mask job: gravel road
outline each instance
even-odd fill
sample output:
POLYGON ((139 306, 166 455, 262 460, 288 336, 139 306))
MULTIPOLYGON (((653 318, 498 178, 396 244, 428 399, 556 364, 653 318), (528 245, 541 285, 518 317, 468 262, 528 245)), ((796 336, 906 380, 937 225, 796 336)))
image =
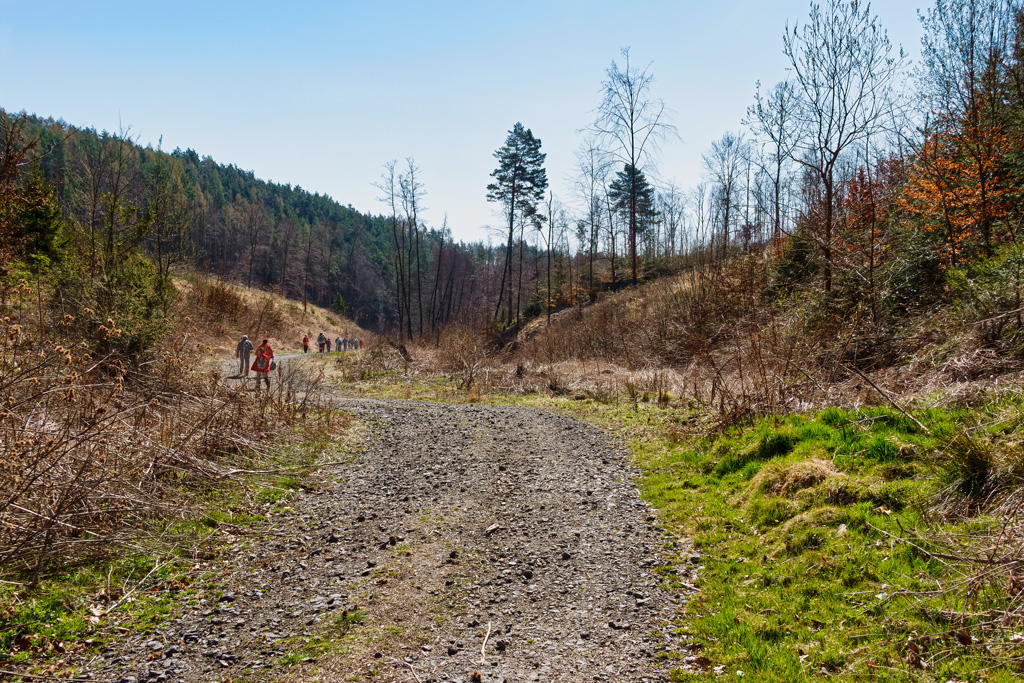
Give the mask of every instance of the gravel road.
MULTIPOLYGON (((94 667, 95 678, 124 681, 276 680, 287 673, 291 681, 662 681, 679 662, 658 657, 678 647, 670 622, 687 596, 662 590, 656 569, 667 562, 660 555, 666 540, 636 489, 629 455, 600 430, 564 416, 521 408, 342 399, 338 406, 361 414, 372 427, 367 445, 351 463, 319 472, 319 487, 298 494, 267 528, 236 539, 227 550, 229 560, 217 580, 222 590, 149 633, 128 635, 94 667), (296 639, 335 637, 334 649, 285 668, 296 639), (345 632, 346 614, 363 618, 345 632)), ((679 583, 693 583, 695 565, 673 569, 679 583)), ((687 558, 683 548, 675 548, 671 554, 687 558)))

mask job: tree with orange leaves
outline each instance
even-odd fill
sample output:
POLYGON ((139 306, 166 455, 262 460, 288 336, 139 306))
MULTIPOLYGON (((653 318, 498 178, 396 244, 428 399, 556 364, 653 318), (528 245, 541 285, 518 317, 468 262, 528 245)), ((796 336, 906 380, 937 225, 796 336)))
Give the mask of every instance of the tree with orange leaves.
POLYGON ((848 269, 861 283, 866 291, 873 322, 877 322, 876 280, 879 269, 883 264, 888 239, 889 213, 893 205, 894 196, 903 182, 904 170, 902 162, 896 157, 882 158, 873 166, 860 166, 852 178, 843 185, 843 243, 848 269))
POLYGON ((1012 232, 1009 222, 1012 210, 1019 197, 1019 189, 1012 174, 1007 170, 1006 161, 1010 155, 1024 148, 1024 142, 1018 134, 1008 131, 980 106, 960 116, 943 115, 933 133, 929 134, 908 168, 907 181, 899 203, 921 229, 936 236, 941 257, 946 266, 955 266, 971 251, 980 247, 986 255, 991 255, 994 243, 1011 236, 1012 232))

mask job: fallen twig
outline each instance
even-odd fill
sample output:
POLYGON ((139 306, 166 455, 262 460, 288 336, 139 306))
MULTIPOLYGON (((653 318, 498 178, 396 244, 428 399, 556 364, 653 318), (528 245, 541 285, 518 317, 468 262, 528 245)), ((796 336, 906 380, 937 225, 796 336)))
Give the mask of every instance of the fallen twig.
POLYGON ((487 631, 481 649, 481 657, 480 664, 486 664, 486 656, 485 651, 486 645, 490 635, 492 627, 492 622, 489 621, 487 631))
POLYGON ((973 324, 978 325, 990 322, 1013 316, 1018 314, 1024 312, 1024 307, 1013 310, 985 319, 977 321, 973 324))
POLYGON ((161 563, 157 563, 151 571, 128 592, 120 599, 105 610, 103 612, 104 615, 108 615, 121 604, 138 591, 138 590, 152 574, 168 564, 170 560, 161 563))
POLYGON ((927 427, 899 405, 890 397, 888 393, 884 391, 880 388, 862 372, 854 366, 849 365, 847 366, 863 379, 896 409, 906 417, 915 423, 925 433, 930 435, 933 433, 927 427))
POLYGON ((412 665, 407 662, 393 658, 388 658, 394 662, 408 667, 411 672, 417 683, 422 683, 415 669, 412 665))

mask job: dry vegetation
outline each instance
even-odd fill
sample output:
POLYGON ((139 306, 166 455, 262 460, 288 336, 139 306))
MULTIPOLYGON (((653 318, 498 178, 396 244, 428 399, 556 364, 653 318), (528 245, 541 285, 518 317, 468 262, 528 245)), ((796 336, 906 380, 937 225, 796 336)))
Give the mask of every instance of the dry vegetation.
POLYGON ((349 371, 349 379, 399 371, 422 377, 444 376, 463 391, 511 393, 543 392, 597 399, 626 396, 634 400, 666 401, 684 396, 721 413, 724 425, 769 413, 837 406, 889 405, 890 397, 946 405, 958 404, 991 390, 1015 390, 1019 385, 1020 357, 995 346, 991 322, 966 320, 948 308, 920 311, 895 329, 868 326, 840 311, 832 311, 815 296, 798 293, 766 306, 765 290, 771 285, 770 258, 757 253, 724 265, 709 266, 603 297, 591 306, 570 308, 530 322, 510 345, 470 327, 448 328, 437 343, 410 346, 404 357, 396 343, 380 340, 364 359, 365 367, 349 371))
POLYGON ((310 333, 311 344, 315 346, 316 336, 321 332, 333 339, 340 335, 368 340, 373 335, 351 321, 328 310, 311 304, 303 311, 301 304, 277 294, 246 288, 204 277, 193 276, 176 282, 182 296, 181 313, 190 313, 200 342, 210 358, 232 358, 238 341, 242 334, 247 334, 257 344, 262 335, 268 337, 277 353, 301 352, 301 340, 304 334, 310 333))
MULTIPOLYGON (((294 336, 297 323, 277 299, 243 294, 225 285, 192 279, 175 306, 175 323, 153 353, 132 357, 117 342, 126 333, 114 317, 104 321, 80 320, 70 314, 55 320, 42 306, 48 294, 23 281, 3 292, 4 315, 0 324, 0 395, 5 396, 0 421, 0 564, 5 574, 32 578, 68 563, 138 545, 164 527, 160 520, 188 518, 195 495, 256 476, 291 471, 295 463, 281 462, 281 447, 339 427, 340 419, 323 403, 322 377, 292 369, 277 373, 270 393, 256 398, 209 362, 211 350, 235 340, 238 329, 259 330, 276 337, 294 336), (82 339, 81 331, 86 325, 95 331, 92 339, 82 339)), ((322 312, 314 312, 309 319, 327 318, 322 312)))

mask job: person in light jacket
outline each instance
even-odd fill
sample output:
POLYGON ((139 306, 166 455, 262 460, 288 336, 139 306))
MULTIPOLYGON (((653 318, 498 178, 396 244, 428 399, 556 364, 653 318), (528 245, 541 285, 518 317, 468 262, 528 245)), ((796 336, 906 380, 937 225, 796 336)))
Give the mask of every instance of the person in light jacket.
POLYGON ((236 348, 236 356, 240 361, 239 377, 247 377, 250 369, 249 363, 250 355, 254 349, 252 342, 248 340, 247 335, 243 335, 236 348))

